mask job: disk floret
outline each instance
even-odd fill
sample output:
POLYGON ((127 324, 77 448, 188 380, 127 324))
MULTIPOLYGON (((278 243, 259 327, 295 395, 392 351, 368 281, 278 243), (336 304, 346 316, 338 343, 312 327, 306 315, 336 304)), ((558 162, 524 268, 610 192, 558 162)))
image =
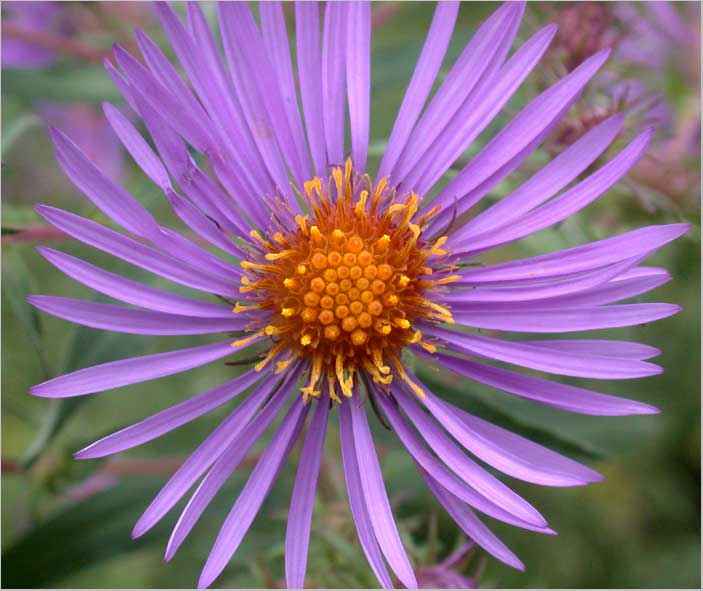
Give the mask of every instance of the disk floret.
POLYGON ((423 240, 422 229, 432 212, 415 220, 420 198, 412 192, 400 200, 382 178, 374 187, 369 178, 354 175, 350 161, 343 167, 335 168, 326 183, 317 177, 305 183, 303 195, 309 206, 309 215, 296 215, 295 230, 276 229, 265 237, 253 231, 256 253, 241 264, 246 273, 240 290, 255 300, 254 305, 235 305, 235 313, 251 312, 256 333, 270 335, 274 344, 267 356, 257 367, 262 368, 274 361, 281 372, 296 359, 307 359, 311 363, 308 384, 302 390, 304 396, 318 396, 325 381, 332 399, 339 401, 338 391, 350 398, 357 371, 365 371, 376 383, 389 384, 396 375, 409 382, 400 360, 401 351, 406 345, 417 344, 432 349, 413 324, 419 319, 452 322, 451 312, 431 300, 432 291, 454 279, 449 274, 438 279, 446 252, 441 248, 447 238, 442 237, 431 244, 423 240))

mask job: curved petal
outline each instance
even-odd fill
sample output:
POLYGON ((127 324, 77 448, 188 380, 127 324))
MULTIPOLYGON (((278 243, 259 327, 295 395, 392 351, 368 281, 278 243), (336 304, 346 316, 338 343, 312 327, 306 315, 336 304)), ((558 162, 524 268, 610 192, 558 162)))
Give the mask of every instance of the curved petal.
POLYGON ((315 494, 324 444, 330 408, 330 401, 326 396, 318 400, 300 457, 299 464, 293 489, 286 530, 285 547, 285 567, 287 588, 302 589, 304 584, 315 494))
POLYGON ((236 297, 238 290, 235 284, 224 281, 188 264, 87 219, 53 207, 38 205, 36 211, 51 224, 78 240, 139 267, 178 283, 208 293, 212 293, 228 297, 236 297))
POLYGON ((365 555, 381 586, 385 589, 393 589, 394 586, 388 573, 375 536, 362 486, 353 430, 351 412, 348 403, 343 403, 339 409, 339 423, 342 458, 349 501, 360 542, 365 555))
POLYGON ((459 2, 449 1, 437 3, 432 21, 421 52, 397 115, 378 172, 378 179, 388 176, 395 165, 410 135, 431 90, 445 56, 451 37, 459 10, 459 2))
MULTIPOLYGON (((635 414, 652 414, 660 412, 655 407, 636 401, 600 393, 564 384, 549 381, 539 377, 526 375, 439 353, 432 357, 419 348, 416 353, 423 357, 437 361, 443 369, 447 369, 460 375, 510 394, 566 411, 592 415, 611 416, 619 416, 635 414)), ((575 347, 560 349, 557 345, 552 349, 557 352, 565 350, 571 354, 587 353, 575 347)), ((542 346, 542 343, 535 343, 535 346, 542 346)))
POLYGON ((503 562, 519 570, 524 570, 524 564, 477 518, 470 509, 459 502, 457 498, 445 489, 423 470, 419 469, 421 474, 432 492, 455 522, 459 525, 470 538, 492 555, 503 562))
POLYGON ((442 461, 460 478, 484 497, 489 499, 520 520, 525 521, 539 528, 547 528, 547 523, 543 516, 531 505, 494 476, 468 457, 435 422, 431 417, 420 409, 409 394, 397 387, 394 392, 401 407, 428 444, 442 461))
POLYGON ((219 407, 240 394, 257 381, 262 378, 261 374, 255 370, 250 370, 236 378, 158 413, 148 418, 105 437, 73 454, 76 459, 94 459, 117 453, 137 446, 157 438, 219 407))
POLYGON ((38 251, 52 264, 68 276, 94 290, 127 303, 158 311, 207 318, 227 318, 232 316, 232 310, 228 306, 197 300, 146 285, 107 271, 65 253, 47 247, 38 247, 38 251))
POLYGON ((602 357, 598 356, 588 357, 584 355, 548 349, 519 342, 505 341, 484 336, 453 331, 431 325, 422 325, 422 333, 441 339, 444 347, 455 352, 484 357, 554 374, 579 377, 606 379, 628 379, 653 375, 661 373, 661 368, 656 365, 638 360, 602 357))
POLYGON ((119 360, 79 370, 44 382, 29 389, 30 394, 41 397, 62 398, 94 393, 183 372, 225 357, 244 347, 233 347, 231 339, 224 342, 119 360))
POLYGON ((396 575, 407 588, 417 588, 417 583, 413 570, 401 541, 394 519, 383 482, 383 478, 374 447, 364 408, 352 399, 347 402, 351 412, 353 433, 363 494, 369 511, 370 521, 379 544, 388 562, 396 575))
POLYGON ((469 414, 458 408, 437 398, 430 393, 426 393, 423 403, 445 429, 470 452, 495 468, 509 475, 522 480, 546 486, 578 486, 602 480, 602 476, 593 470, 531 441, 469 414))
POLYGON ((550 534, 555 532, 545 527, 539 527, 518 518, 478 492, 473 488, 458 478, 426 449, 417 436, 403 418, 393 402, 385 394, 377 392, 377 397, 394 431, 413 458, 415 462, 425 470, 444 487, 464 502, 491 517, 521 528, 542 533, 550 534))
POLYGON ((264 501, 285 458, 300 432, 310 406, 302 403, 302 398, 298 397, 292 404, 290 409, 272 436, 251 475, 227 517, 219 533, 202 571, 199 583, 200 588, 208 587, 220 574, 236 551, 264 501))

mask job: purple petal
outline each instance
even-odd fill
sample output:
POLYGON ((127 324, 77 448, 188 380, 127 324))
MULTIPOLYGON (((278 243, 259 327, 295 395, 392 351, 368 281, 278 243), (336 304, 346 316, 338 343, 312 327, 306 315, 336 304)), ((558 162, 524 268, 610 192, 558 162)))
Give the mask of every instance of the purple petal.
POLYGON ((522 341, 534 346, 542 346, 556 350, 567 351, 571 353, 577 353, 592 356, 617 357, 644 360, 660 355, 661 351, 657 348, 642 344, 624 341, 604 340, 554 340, 544 341, 522 341))
POLYGON ((444 346, 450 350, 460 353, 479 356, 554 374, 578 377, 606 379, 628 379, 653 375, 661 373, 661 368, 653 364, 637 360, 628 359, 610 358, 600 356, 588 357, 584 355, 563 351, 552 350, 519 342, 511 342, 473 334, 461 333, 430 325, 423 325, 422 332, 428 336, 433 336, 442 340, 444 346))
POLYGON ((457 497, 485 514, 515 526, 541 533, 555 533, 547 528, 539 527, 517 518, 490 499, 476 492, 476 490, 462 481, 451 472, 424 447, 419 438, 407 424, 393 402, 383 393, 377 393, 377 397, 394 431, 413 458, 417 464, 457 497))
POLYGON ((516 220, 507 227, 492 229, 476 235, 467 232, 463 228, 452 237, 458 241, 463 237, 471 236, 460 243, 462 251, 484 251, 524 237, 562 221, 584 208, 606 192, 619 181, 639 160, 648 148, 652 133, 651 129, 641 134, 615 157, 591 175, 551 201, 516 220))
POLYGON ((219 407, 240 394, 262 377, 261 373, 254 370, 250 370, 236 378, 158 413, 150 417, 103 438, 75 453, 74 458, 79 459, 92 459, 114 454, 137 446, 157 438, 219 407))
MULTIPOLYGON (((526 375, 439 353, 435 356, 431 356, 418 349, 418 354, 426 358, 435 358, 441 367, 478 382, 510 394, 566 411, 599 416, 619 416, 635 414, 652 414, 660 412, 656 408, 640 402, 612 396, 568 385, 549 381, 539 377, 526 375)), ((556 345, 553 351, 557 354, 561 349, 571 355, 576 354, 588 355, 587 351, 572 347, 560 348, 556 345)), ((533 346, 544 346, 541 342, 533 346)), ((607 354, 608 348, 602 351, 607 354)))
POLYGON ((418 588, 413 570, 402 544, 387 496, 380 467, 378 462, 364 408, 356 401, 351 399, 345 403, 351 408, 352 425, 355 447, 357 455, 361 485, 368 510, 372 527, 382 551, 395 574, 407 588, 418 588))
POLYGON ((349 110, 352 153, 352 160, 356 169, 361 171, 365 170, 368 150, 369 136, 370 96, 370 55, 371 33, 371 7, 368 1, 350 3, 348 10, 347 19, 346 76, 349 110))
MULTIPOLYGON (((254 97, 258 96, 262 101, 257 114, 263 119, 258 121, 258 129, 263 125, 268 127, 276 140, 281 153, 299 187, 309 176, 309 167, 304 145, 299 145, 290 127, 286 110, 274 70, 265 50, 261 35, 249 7, 244 3, 225 3, 217 6, 225 45, 229 43, 230 49, 227 55, 230 62, 230 69, 236 67, 241 71, 251 72, 246 92, 254 97), (236 62, 231 61, 234 56, 238 57, 236 62)), ((287 196, 291 196, 289 183, 284 169, 284 177, 277 179, 280 191, 287 196)), ((295 198, 291 197, 290 206, 298 206, 295 198)))
POLYGON ((30 394, 41 397, 62 398, 94 393, 131 384, 150 380, 186 371, 225 357, 237 351, 229 341, 120 360, 83 369, 46 381, 29 389, 30 394))
POLYGON ((323 451, 330 406, 329 398, 325 397, 318 401, 302 450, 292 494, 286 530, 285 553, 286 586, 293 589, 303 588, 306 568, 315 493, 323 451))
POLYGON ((583 245, 547 254, 467 270, 461 273, 462 279, 452 285, 461 285, 492 284, 505 282, 534 281, 571 275, 595 269, 653 251, 684 234, 690 228, 690 224, 671 224, 641 228, 613 237, 583 245))
POLYGON ((278 0, 259 4, 259 8, 263 38, 269 60, 275 72, 283 104, 294 140, 298 156, 302 164, 305 180, 310 177, 311 165, 308 155, 304 132, 301 120, 291 59, 289 40, 282 3, 278 0))
POLYGON ((207 121, 201 112, 187 110, 174 95, 128 52, 117 44, 113 48, 116 60, 133 90, 138 88, 156 110, 192 145, 200 152, 206 153, 214 146, 215 142, 207 121))
POLYGON ((243 330, 249 321, 244 318, 221 318, 208 318, 178 315, 132 308, 55 296, 36 295, 27 297, 27 302, 39 309, 54 316, 86 326, 110 331, 134 334, 159 335, 205 334, 243 330))
POLYGON ((233 87, 241 106, 245 121, 267 169, 275 184, 276 189, 287 195, 289 191, 288 177, 277 139, 277 135, 266 106, 267 102, 261 94, 257 80, 259 74, 249 59, 240 32, 242 9, 230 3, 219 3, 217 9, 221 36, 226 55, 233 87))
POLYGON ((395 395, 400 405, 410 420, 440 459, 458 476, 481 495, 498 505, 518 519, 524 521, 542 529, 547 528, 547 523, 543 516, 532 506, 499 480, 466 455, 444 432, 431 417, 422 411, 407 393, 400 389, 395 389, 395 395))
POLYGON ((236 284, 223 281, 199 269, 87 219, 53 207, 38 205, 36 211, 51 224, 78 240, 151 272, 176 282, 211 294, 213 293, 227 297, 237 296, 236 284))
POLYGON ((232 311, 230 307, 209 302, 200 301, 139 283, 110 272, 106 271, 65 253, 44 247, 38 247, 38 251, 52 264, 64 273, 79 282, 99 292, 119 300, 148 309, 182 315, 215 318, 226 318, 231 317, 232 311))
MULTIPOLYGON (((197 480, 214 464, 220 461, 224 453, 243 430, 247 429, 250 434, 253 428, 249 426, 255 422, 259 423, 269 417, 272 421, 285 401, 289 392, 289 388, 300 375, 300 369, 296 368, 291 377, 281 384, 278 376, 269 374, 258 385, 227 418, 218 425, 178 469, 164 486, 139 519, 133 528, 132 537, 139 537, 153 527, 186 493, 197 480), (275 393, 262 412, 250 424, 250 421, 264 401, 273 392, 275 393), (271 413, 265 410, 279 409, 271 413)), ((243 448, 248 439, 242 439, 241 447, 246 452, 255 441, 251 441, 249 447, 243 448)))
POLYGON ((469 451, 493 467, 509 475, 532 483, 555 487, 578 486, 602 480, 602 476, 591 469, 531 441, 469 414, 458 408, 443 401, 428 393, 422 402, 447 431, 469 451))
POLYGON ((432 21, 420 56, 415 67, 412 78, 407 88, 387 144, 377 176, 381 178, 389 175, 408 139, 428 97, 440 68, 449 44, 459 10, 459 2, 446 1, 437 3, 432 21))
POLYGON ((322 55, 322 111, 327 152, 327 166, 343 165, 344 160, 345 118, 344 100, 345 94, 345 60, 347 5, 339 1, 325 4, 322 55))
POLYGON ((105 102, 102 107, 106 118, 124 146, 143 171, 155 184, 163 189, 170 186, 168 174, 163 165, 146 141, 127 118, 116 108, 112 104, 105 102))
POLYGON ((322 73, 320 45, 319 7, 318 2, 295 2, 296 26, 296 42, 298 73, 301 99, 309 143, 316 175, 324 178, 327 172, 327 166, 322 103, 322 73))
POLYGON ((517 189, 466 223, 461 230, 464 234, 474 236, 498 227, 505 227, 521 217, 525 213, 544 202, 575 179, 599 157, 621 130, 624 118, 622 114, 616 114, 601 123, 585 134, 541 169, 517 189))
POLYGON ((356 449, 349 402, 339 405, 339 424, 343 465, 350 506, 362 548, 371 567, 379 582, 384 589, 393 589, 394 587, 386 568, 375 536, 362 486, 356 449))
POLYGON ((669 304, 627 304, 615 306, 563 309, 539 309, 510 311, 507 307, 500 310, 488 309, 464 310, 453 311, 453 315, 457 323, 479 328, 520 332, 557 333, 624 327, 642 324, 671 316, 681 310, 680 306, 669 304))
POLYGON ((310 405, 303 404, 302 398, 298 397, 268 443, 256 466, 225 521, 221 529, 201 574, 198 586, 202 588, 208 587, 220 574, 236 551, 264 501, 280 468, 285 460, 292 445, 298 437, 310 405))
POLYGON ((156 3, 156 9, 163 27, 176 54, 218 132, 224 148, 232 156, 226 158, 234 174, 240 178, 247 192, 254 194, 265 194, 273 191, 273 184, 248 128, 236 96, 220 59, 220 53, 199 3, 193 2, 187 3, 186 8, 190 32, 186 31, 179 18, 166 2, 156 3))
POLYGON ((492 555, 503 562, 519 570, 524 570, 524 565, 473 513, 469 508, 459 502, 457 498, 446 490, 430 476, 421 469, 421 474, 432 492, 452 518, 470 538, 492 555))
MULTIPOLYGON (((434 203, 445 206, 445 210, 432 220, 435 228, 444 227, 452 218, 452 209, 456 209, 456 215, 463 214, 493 187, 521 164, 547 136, 573 104, 586 84, 601 66, 609 54, 609 49, 593 55, 567 76, 535 98, 496 135, 447 186, 443 188, 434 203), (450 208, 446 207, 458 198, 457 205, 450 208)), ((431 177, 433 184, 445 170, 435 167, 435 174, 431 177)), ((465 147, 460 151, 456 150, 449 164, 464 151, 465 147)), ((518 63, 514 56, 505 66, 506 75, 513 60, 518 63)), ((498 98, 501 107, 507 99, 498 98)), ((498 83, 495 89, 505 92, 498 83)))
POLYGON ((503 63, 515 36, 525 3, 511 2, 501 6, 483 23, 457 60, 425 111, 404 148, 391 174, 393 185, 402 181, 413 190, 417 168, 429 158, 433 148, 438 146, 438 139, 443 132, 456 134, 459 130, 458 122, 467 119, 467 105, 474 110, 477 100, 483 97, 483 90, 503 63))
POLYGON ((519 304, 524 303, 534 303, 574 294, 579 294, 592 288, 600 286, 619 276, 625 271, 642 259, 639 257, 628 260, 584 274, 572 278, 534 285, 520 285, 492 288, 456 289, 441 295, 442 301, 452 306, 469 307, 476 304, 499 303, 519 304))
POLYGON ((64 172, 77 188, 83 193, 106 215, 129 231, 140 236, 150 239, 156 235, 160 234, 157 224, 151 215, 141 204, 122 188, 105 176, 79 148, 63 134, 56 130, 51 130, 51 137, 57 150, 56 157, 64 172))

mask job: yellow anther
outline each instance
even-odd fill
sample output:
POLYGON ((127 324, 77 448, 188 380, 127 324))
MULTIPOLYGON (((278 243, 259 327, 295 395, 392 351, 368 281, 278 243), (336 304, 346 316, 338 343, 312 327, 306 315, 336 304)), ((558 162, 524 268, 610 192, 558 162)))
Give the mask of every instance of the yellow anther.
POLYGON ((298 264, 296 267, 296 273, 300 275, 305 275, 303 274, 307 273, 307 267, 303 264, 298 264))
POLYGON ((406 275, 405 274, 401 274, 398 280, 398 285, 402 288, 404 288, 408 286, 410 282, 410 278, 406 275))
POLYGON ((235 341, 231 343, 232 348, 237 348, 242 347, 251 343, 258 338, 264 335, 264 331, 259 331, 254 334, 244 338, 235 341))
POLYGON ((409 329, 411 326, 411 324, 407 319, 403 318, 393 318, 393 323, 397 326, 402 329, 409 329))
POLYGON ((285 278, 283 281, 284 286, 289 289, 293 289, 299 287, 299 285, 297 281, 293 278, 285 278))
POLYGON ((312 339, 310 335, 308 334, 304 334, 301 338, 299 343, 303 346, 307 346, 311 344, 312 343, 312 339))
POLYGON ((303 233, 307 233, 307 218, 301 215, 296 215, 295 218, 296 223, 299 227, 303 233))
POLYGON ((355 207, 355 214, 360 217, 364 215, 366 207, 366 203, 368 196, 368 191, 364 190, 360 193, 359 199, 355 207))
POLYGON ((236 302, 233 311, 235 314, 252 310, 259 309, 260 309, 260 305, 259 304, 249 305, 242 305, 238 302, 236 302))
POLYGON ((285 307, 281 309, 281 315, 287 318, 294 316, 296 311, 295 308, 291 307, 285 307))
POLYGON ((311 236, 314 242, 319 246, 323 246, 326 242, 326 240, 316 225, 312 225, 310 229, 311 236))

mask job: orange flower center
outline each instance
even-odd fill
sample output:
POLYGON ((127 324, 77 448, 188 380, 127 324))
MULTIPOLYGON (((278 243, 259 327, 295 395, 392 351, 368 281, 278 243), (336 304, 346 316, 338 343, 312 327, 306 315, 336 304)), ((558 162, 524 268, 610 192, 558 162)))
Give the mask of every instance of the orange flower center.
POLYGON ((396 375, 409 382, 400 360, 400 353, 405 346, 416 343, 432 350, 412 324, 420 318, 452 322, 451 312, 430 299, 432 292, 456 277, 448 275, 436 280, 445 252, 441 247, 447 239, 443 236, 431 245, 423 240, 422 228, 433 211, 413 222, 419 199, 413 192, 400 202, 382 179, 373 190, 368 177, 353 179, 349 160, 344 168, 335 168, 327 184, 316 177, 304 185, 310 214, 297 216, 295 230, 281 228, 264 237, 252 231, 257 250, 250 260, 240 263, 247 273, 240 291, 252 294, 256 304, 247 306, 236 304, 234 312, 258 311, 252 324, 257 333, 270 335, 274 344, 267 356, 257 367, 262 368, 275 359, 278 371, 283 371, 294 359, 307 358, 311 363, 308 384, 302 391, 305 396, 318 396, 325 380, 332 400, 340 400, 338 392, 351 397, 356 373, 363 370, 377 383, 388 384, 396 375))

